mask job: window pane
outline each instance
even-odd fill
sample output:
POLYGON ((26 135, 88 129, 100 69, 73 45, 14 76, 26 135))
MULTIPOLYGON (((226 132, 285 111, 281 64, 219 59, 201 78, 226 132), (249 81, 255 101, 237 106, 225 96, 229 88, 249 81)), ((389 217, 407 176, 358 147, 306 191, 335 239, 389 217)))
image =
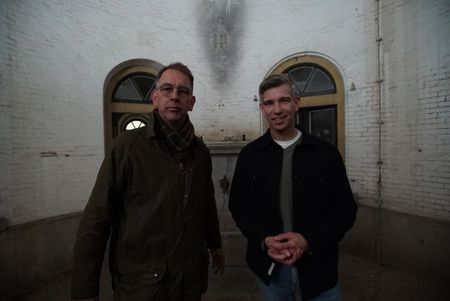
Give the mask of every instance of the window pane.
POLYGON ((146 125, 142 120, 130 120, 125 127, 125 129, 126 131, 135 129, 143 127, 146 125))
POLYGON ((328 75, 321 70, 317 68, 311 80, 305 89, 305 94, 311 93, 318 92, 321 94, 324 92, 333 93, 335 93, 335 89, 334 84, 328 75))
POLYGON ((326 72, 319 67, 315 65, 300 65, 286 72, 288 74, 299 91, 301 96, 312 96, 317 95, 332 94, 336 92, 334 81, 326 72))
POLYGON ((335 109, 331 108, 323 109, 314 110, 309 112, 309 127, 310 133, 331 143, 336 145, 336 139, 335 132, 336 134, 335 113, 335 109))
POLYGON ((294 84, 300 92, 302 95, 307 84, 313 70, 313 67, 298 67, 288 72, 289 75, 294 83, 294 84))
POLYGON ((134 76, 133 78, 136 84, 143 99, 147 99, 146 100, 150 98, 150 93, 152 89, 155 82, 155 79, 149 76, 141 75, 137 76, 134 76))
POLYGON ((129 77, 128 79, 124 80, 117 89, 113 99, 115 101, 137 101, 142 102, 142 98, 140 94, 133 83, 129 77))
POLYGON ((151 91, 153 90, 155 82, 155 78, 149 75, 141 74, 134 74, 123 80, 119 85, 113 97, 113 102, 139 103, 152 103, 151 98, 151 91))

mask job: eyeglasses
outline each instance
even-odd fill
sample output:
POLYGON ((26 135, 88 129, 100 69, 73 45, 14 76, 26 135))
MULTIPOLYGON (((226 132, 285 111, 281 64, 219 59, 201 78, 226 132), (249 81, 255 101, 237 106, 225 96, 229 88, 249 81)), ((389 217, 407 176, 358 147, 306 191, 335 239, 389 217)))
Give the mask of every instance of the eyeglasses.
POLYGON ((166 84, 156 88, 156 89, 160 91, 164 96, 169 96, 176 90, 178 95, 181 97, 186 97, 190 96, 192 92, 189 88, 182 86, 175 87, 171 85, 166 84))

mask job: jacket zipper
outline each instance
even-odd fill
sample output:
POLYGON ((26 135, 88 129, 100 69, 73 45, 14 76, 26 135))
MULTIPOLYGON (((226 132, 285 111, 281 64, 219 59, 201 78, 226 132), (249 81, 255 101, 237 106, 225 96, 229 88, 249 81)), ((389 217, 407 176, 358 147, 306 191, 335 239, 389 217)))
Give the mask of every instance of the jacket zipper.
POLYGON ((188 183, 186 169, 185 171, 184 164, 181 162, 179 162, 179 168, 181 176, 181 180, 183 189, 183 209, 184 209, 187 203, 188 197, 188 183))

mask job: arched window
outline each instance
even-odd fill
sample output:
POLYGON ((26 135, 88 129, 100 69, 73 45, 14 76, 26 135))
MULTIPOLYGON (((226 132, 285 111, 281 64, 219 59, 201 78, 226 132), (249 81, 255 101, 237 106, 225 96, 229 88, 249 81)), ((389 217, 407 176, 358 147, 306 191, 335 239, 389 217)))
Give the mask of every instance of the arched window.
POLYGON ((123 79, 118 85, 114 93, 113 97, 113 101, 116 102, 141 103, 146 104, 144 103, 152 104, 151 95, 151 91, 153 90, 156 78, 150 74, 131 74, 123 79))
POLYGON ((332 94, 336 93, 336 89, 335 85, 334 80, 325 69, 317 65, 309 64, 299 64, 301 65, 296 65, 292 68, 283 72, 289 76, 296 86, 301 96, 314 96, 321 95, 332 94))
POLYGON ((146 126, 148 113, 152 111, 154 107, 151 98, 151 93, 154 88, 158 71, 162 68, 162 64, 149 60, 137 59, 124 62, 115 67, 108 75, 105 81, 104 90, 104 117, 105 139, 105 151, 109 150, 113 139, 122 132, 146 126))
POLYGON ((335 145, 339 150, 343 157, 345 157, 345 129, 344 98, 343 81, 339 71, 335 65, 328 60, 322 57, 313 55, 296 55, 283 61, 273 68, 269 74, 278 74, 282 73, 288 75, 296 86, 301 98, 300 104, 300 108, 297 115, 297 121, 303 129, 335 145))

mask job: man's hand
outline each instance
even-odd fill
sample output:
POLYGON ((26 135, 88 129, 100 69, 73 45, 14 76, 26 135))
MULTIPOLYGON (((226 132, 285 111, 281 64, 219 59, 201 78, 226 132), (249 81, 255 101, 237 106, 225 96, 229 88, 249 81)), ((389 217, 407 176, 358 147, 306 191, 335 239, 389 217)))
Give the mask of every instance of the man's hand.
POLYGON ((275 236, 268 236, 264 241, 264 243, 267 249, 267 254, 276 261, 278 262, 282 262, 286 260, 292 256, 290 251, 286 249, 281 248, 279 240, 275 239, 275 236))
POLYGON ((293 232, 287 232, 274 236, 270 236, 265 239, 264 242, 267 247, 267 254, 272 258, 277 261, 288 265, 292 265, 296 261, 302 256, 304 252, 309 250, 309 245, 305 238, 301 234, 293 232))
POLYGON ((212 268, 214 273, 219 273, 222 275, 223 275, 225 266, 225 258, 224 253, 222 248, 221 248, 214 250, 210 251, 210 252, 212 259, 212 268))

